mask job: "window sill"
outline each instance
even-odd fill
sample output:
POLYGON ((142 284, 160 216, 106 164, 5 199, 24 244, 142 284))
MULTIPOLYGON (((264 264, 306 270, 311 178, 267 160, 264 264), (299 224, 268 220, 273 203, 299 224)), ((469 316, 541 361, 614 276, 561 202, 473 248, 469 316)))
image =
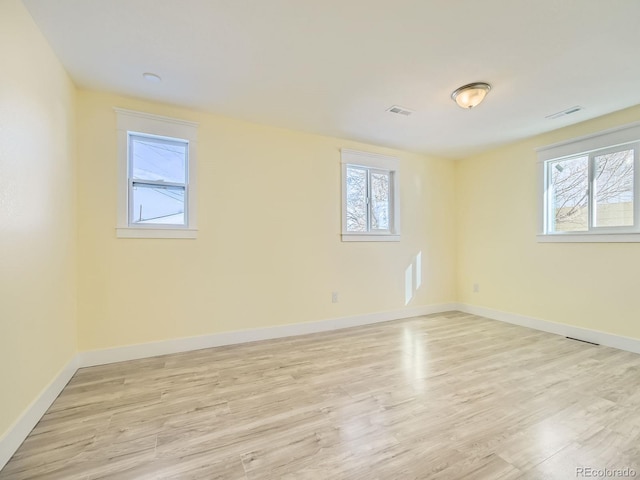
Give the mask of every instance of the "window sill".
POLYGON ((400 241, 400 234, 346 234, 342 233, 342 242, 396 242, 400 241))
POLYGON ((193 239, 197 238, 198 229, 172 228, 145 228, 125 227, 123 228, 116 228, 116 234, 117 238, 128 238, 167 239, 193 239))
POLYGON ((537 234, 537 243, 633 243, 635 242, 640 243, 640 233, 622 233, 618 234, 537 234))

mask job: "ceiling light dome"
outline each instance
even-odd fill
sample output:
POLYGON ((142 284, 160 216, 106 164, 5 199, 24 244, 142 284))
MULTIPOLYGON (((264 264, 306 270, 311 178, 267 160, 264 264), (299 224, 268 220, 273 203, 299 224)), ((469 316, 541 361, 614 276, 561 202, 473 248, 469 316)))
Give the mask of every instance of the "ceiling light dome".
POLYGON ((143 78, 148 81, 152 83, 160 83, 162 80, 160 76, 154 73, 149 72, 145 72, 144 74, 143 72, 143 78))
POLYGON ((484 82, 476 82, 474 83, 468 84, 458 88, 451 94, 451 98, 462 108, 469 109, 475 107, 482 102, 487 94, 491 89, 491 85, 484 82))

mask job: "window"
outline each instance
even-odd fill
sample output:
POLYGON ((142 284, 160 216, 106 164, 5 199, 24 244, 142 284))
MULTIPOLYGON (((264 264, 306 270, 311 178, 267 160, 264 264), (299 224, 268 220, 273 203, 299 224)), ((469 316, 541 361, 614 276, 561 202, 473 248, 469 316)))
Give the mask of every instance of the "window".
POLYGON ((129 225, 135 224, 158 225, 176 225, 185 226, 188 219, 186 213, 187 198, 185 194, 187 189, 188 141, 147 136, 139 134, 129 133, 129 225))
POLYGON ((640 241, 639 175, 640 125, 635 124, 629 126, 538 150, 543 181, 541 226, 543 241, 574 241, 599 242, 640 241))
POLYGON ((343 171, 342 175, 343 179, 342 224, 342 241, 399 241, 398 159, 381 155, 342 149, 341 154, 343 171))
POLYGON ((127 238, 195 238, 195 156, 196 124, 189 122, 124 110, 116 109, 118 122, 119 166, 119 200, 117 236, 127 238))

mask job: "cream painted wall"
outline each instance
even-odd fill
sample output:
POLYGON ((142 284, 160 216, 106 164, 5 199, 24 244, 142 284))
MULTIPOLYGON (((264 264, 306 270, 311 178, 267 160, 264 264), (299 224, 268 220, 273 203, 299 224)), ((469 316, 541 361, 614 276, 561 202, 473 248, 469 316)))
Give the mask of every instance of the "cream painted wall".
POLYGON ((197 335, 302 322, 405 308, 404 271, 422 251, 423 283, 408 307, 455 301, 454 163, 332 138, 248 123, 202 113, 95 92, 78 92, 79 268, 79 347, 81 351, 197 335), (198 239, 116 239, 116 138, 114 106, 198 122, 198 239), (401 159, 402 241, 397 243, 343 243, 340 239, 340 147, 352 148, 394 155, 401 159), (339 291, 340 303, 331 304, 331 291, 339 291))
POLYGON ((1 0, 0 8, 0 145, 0 441, 10 427, 76 353, 76 288, 75 159, 75 88, 19 0, 1 0))
POLYGON ((637 279, 640 268, 640 244, 553 243, 537 243, 537 177, 535 148, 640 120, 640 107, 634 107, 610 115, 559 130, 457 162, 456 180, 458 208, 457 218, 458 238, 458 299, 464 303, 640 339, 640 298, 637 279), (479 283, 479 293, 473 293, 473 283, 479 283))

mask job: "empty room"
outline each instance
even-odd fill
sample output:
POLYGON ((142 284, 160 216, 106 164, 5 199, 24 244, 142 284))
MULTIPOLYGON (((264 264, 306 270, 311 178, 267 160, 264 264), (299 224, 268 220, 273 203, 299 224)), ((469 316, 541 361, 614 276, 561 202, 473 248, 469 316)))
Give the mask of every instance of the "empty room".
POLYGON ((145 0, 0 0, 0 480, 189 479, 270 480, 559 479, 640 477, 640 77, 640 3, 636 0, 445 1, 145 0))

